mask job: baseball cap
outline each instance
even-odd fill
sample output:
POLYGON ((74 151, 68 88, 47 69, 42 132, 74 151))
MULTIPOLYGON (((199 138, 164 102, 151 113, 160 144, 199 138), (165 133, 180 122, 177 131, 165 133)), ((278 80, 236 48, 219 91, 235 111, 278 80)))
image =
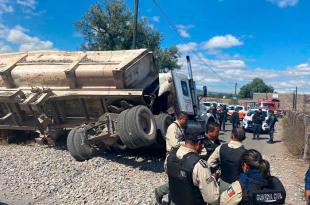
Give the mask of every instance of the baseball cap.
POLYGON ((187 132, 186 131, 185 140, 198 141, 205 139, 205 137, 204 133, 199 133, 194 131, 192 132, 187 132))

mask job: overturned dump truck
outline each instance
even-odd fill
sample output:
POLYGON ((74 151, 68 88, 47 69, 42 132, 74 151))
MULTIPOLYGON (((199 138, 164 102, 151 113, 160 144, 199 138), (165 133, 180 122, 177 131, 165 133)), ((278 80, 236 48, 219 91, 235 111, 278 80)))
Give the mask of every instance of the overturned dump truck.
MULTIPOLYGON (((152 53, 145 49, 136 50, 108 51, 69 52, 57 51, 41 51, 10 53, 0 54, 0 128, 2 135, 9 135, 13 133, 39 133, 36 138, 37 142, 53 145, 61 133, 65 130, 71 130, 68 135, 67 142, 68 150, 76 160, 81 161, 92 158, 94 151, 98 149, 136 149, 160 143, 169 125, 173 120, 173 116, 167 112, 182 111, 195 118, 197 107, 191 83, 186 75, 174 72, 165 74, 160 77, 155 65, 152 53)), ((194 123, 189 123, 201 130, 201 126, 194 123)))

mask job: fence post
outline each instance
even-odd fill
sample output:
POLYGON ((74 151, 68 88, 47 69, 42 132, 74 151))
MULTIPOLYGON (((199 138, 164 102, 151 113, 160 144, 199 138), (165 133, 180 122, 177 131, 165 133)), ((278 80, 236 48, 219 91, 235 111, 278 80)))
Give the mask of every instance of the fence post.
POLYGON ((307 118, 309 118, 309 117, 306 112, 306 107, 307 101, 306 96, 304 93, 303 106, 304 123, 304 130, 305 128, 304 134, 304 138, 305 144, 304 148, 303 159, 306 160, 309 158, 309 140, 310 130, 310 125, 308 130, 308 127, 307 118))
POLYGON ((309 135, 307 127, 307 117, 305 113, 304 115, 304 126, 305 130, 304 133, 305 131, 304 137, 305 143, 303 157, 304 160, 307 160, 308 158, 309 142, 309 135))

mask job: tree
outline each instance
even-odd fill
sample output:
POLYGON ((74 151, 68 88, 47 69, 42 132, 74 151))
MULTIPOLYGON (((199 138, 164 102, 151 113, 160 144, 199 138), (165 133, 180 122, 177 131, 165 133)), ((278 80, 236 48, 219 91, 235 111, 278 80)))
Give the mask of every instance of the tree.
POLYGON ((252 98, 254 92, 261 93, 272 93, 274 90, 275 89, 271 86, 266 85, 263 80, 259 78, 254 78, 250 83, 245 85, 240 89, 239 96, 241 98, 252 98))
MULTIPOLYGON (((83 16, 81 20, 76 23, 76 28, 84 37, 85 41, 82 46, 82 50, 114 50, 131 49, 133 28, 133 20, 134 18, 132 13, 125 4, 123 0, 104 0, 103 5, 97 3, 90 7, 89 11, 83 16)), ((137 25, 137 33, 136 48, 147 48, 154 52, 155 62, 160 70, 167 69, 171 70, 180 66, 177 64, 178 58, 178 51, 176 47, 172 47, 164 49, 160 48, 160 44, 163 39, 161 33, 152 29, 145 18, 142 18, 137 25)))

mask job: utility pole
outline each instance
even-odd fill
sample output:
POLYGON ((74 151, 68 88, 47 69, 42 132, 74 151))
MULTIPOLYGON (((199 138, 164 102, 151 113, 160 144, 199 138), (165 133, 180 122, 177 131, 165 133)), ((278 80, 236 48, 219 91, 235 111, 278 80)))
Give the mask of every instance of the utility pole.
POLYGON ((137 24, 138 12, 138 8, 139 0, 135 0, 135 4, 134 17, 133 33, 133 39, 131 48, 134 49, 136 49, 136 42, 137 28, 137 24))
POLYGON ((295 106, 295 111, 297 111, 297 101, 298 95, 297 91, 297 87, 296 85, 295 98, 295 104, 294 102, 295 106))

